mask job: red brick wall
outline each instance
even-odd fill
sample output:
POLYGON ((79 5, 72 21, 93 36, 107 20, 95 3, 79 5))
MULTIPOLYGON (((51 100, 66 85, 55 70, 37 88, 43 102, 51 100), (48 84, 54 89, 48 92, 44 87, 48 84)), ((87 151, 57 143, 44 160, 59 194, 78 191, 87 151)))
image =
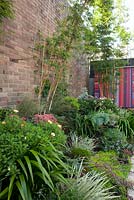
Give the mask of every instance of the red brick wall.
POLYGON ((14 19, 9 20, 5 20, 3 27, 4 33, 0 37, 1 42, 0 45, 0 106, 15 105, 17 101, 21 100, 22 97, 28 95, 34 95, 34 88, 36 83, 35 78, 34 72, 35 68, 35 64, 33 58, 33 52, 32 48, 34 47, 34 42, 36 38, 38 30, 39 30, 46 36, 54 32, 56 24, 56 20, 60 18, 60 9, 62 0, 13 0, 13 6, 15 13, 14 19))
MULTIPOLYGON (((29 95, 33 97, 34 95, 34 89, 37 84, 37 77, 34 72, 36 68, 35 66, 35 62, 33 58, 33 49, 37 35, 39 29, 43 34, 45 36, 51 35, 54 31, 56 26, 56 20, 62 17, 61 7, 62 7, 64 0, 13 0, 13 6, 15 14, 14 19, 4 21, 2 28, 4 32, 0 37, 1 44, 0 42, 0 106, 9 106, 16 105, 17 101, 19 101, 25 96, 29 95)), ((80 91, 78 88, 85 84, 85 77, 84 79, 85 73, 82 74, 83 78, 81 80, 81 85, 76 84, 77 79, 77 71, 80 70, 79 65, 77 70, 73 69, 73 81, 71 78, 70 85, 77 87, 74 89, 80 91), (72 81, 76 82, 74 85, 72 81)))
POLYGON ((85 89, 89 90, 89 66, 86 58, 83 57, 79 55, 75 55, 75 58, 73 62, 72 61, 72 65, 69 72, 69 92, 71 96, 77 97, 81 95, 85 89))

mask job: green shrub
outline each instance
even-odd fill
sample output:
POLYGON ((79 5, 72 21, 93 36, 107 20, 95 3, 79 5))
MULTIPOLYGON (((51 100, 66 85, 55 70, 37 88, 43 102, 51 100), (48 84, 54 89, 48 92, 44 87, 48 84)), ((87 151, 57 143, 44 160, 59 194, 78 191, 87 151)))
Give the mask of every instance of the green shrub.
MULTIPOLYGON (((63 153, 54 147, 56 141, 53 141, 53 136, 50 134, 52 129, 53 128, 47 125, 46 131, 40 126, 36 126, 30 123, 25 122, 16 116, 12 116, 5 119, 5 121, 0 123, 0 183, 1 187, 0 190, 0 199, 10 199, 16 200, 20 199, 27 200, 34 198, 41 188, 45 188, 44 193, 48 194, 52 192, 56 194, 56 190, 55 183, 60 182, 66 183, 64 176, 67 170, 67 167, 62 160, 64 159, 63 153), (51 130, 48 131, 49 127, 51 130)), ((63 132, 58 128, 54 127, 55 129, 55 136, 57 130, 57 138, 58 142, 56 142, 57 148, 61 140, 63 143, 63 138, 58 140, 58 137, 62 137, 63 132)), ((65 141, 64 135, 64 140, 65 141)))
POLYGON ((68 113, 73 111, 77 112, 75 111, 79 110, 79 106, 78 99, 73 97, 67 96, 66 97, 59 99, 59 100, 55 106, 55 101, 53 106, 52 108, 52 112, 59 115, 66 115, 67 113, 70 114, 68 113))
POLYGON ((86 149, 83 149, 79 147, 72 147, 71 151, 71 155, 75 158, 79 157, 82 158, 89 158, 91 156, 91 152, 86 149))
POLYGON ((113 101, 112 99, 99 99, 93 98, 90 98, 86 99, 79 99, 79 101, 78 101, 80 105, 80 113, 85 114, 85 115, 91 112, 92 111, 104 111, 104 112, 108 110, 110 110, 116 113, 118 113, 119 109, 120 110, 113 101))
POLYGON ((128 143, 126 139, 127 139, 123 131, 122 133, 119 129, 115 128, 109 128, 104 131, 102 136, 100 140, 101 140, 101 148, 106 151, 110 150, 114 150, 119 154, 120 154, 122 150, 126 147, 128 143))
MULTIPOLYGON (((131 113, 125 110, 119 108, 114 104, 112 100, 108 99, 99 99, 91 98, 89 99, 79 99, 78 101, 79 105, 79 109, 67 112, 66 113, 66 114, 63 113, 65 117, 64 119, 65 123, 65 125, 63 121, 64 128, 65 126, 68 128, 64 129, 68 132, 69 131, 76 132, 76 134, 84 136, 94 137, 98 139, 98 144, 97 149, 102 149, 106 150, 115 149, 121 154, 122 150, 128 146, 128 139, 133 139, 133 130, 131 127, 129 122, 130 120, 131 113)), ((132 125, 132 121, 131 119, 131 123, 132 125)))
POLYGON ((129 114, 127 118, 129 122, 130 126, 130 127, 134 132, 134 111, 133 110, 129 110, 128 112, 129 114))
POLYGON ((65 136, 64 132, 59 125, 60 124, 51 123, 47 122, 49 123, 40 122, 38 125, 38 127, 42 127, 41 128, 44 132, 46 137, 47 136, 49 138, 49 142, 50 141, 55 145, 57 146, 58 144, 58 146, 63 145, 65 145, 66 141, 66 134, 65 136))

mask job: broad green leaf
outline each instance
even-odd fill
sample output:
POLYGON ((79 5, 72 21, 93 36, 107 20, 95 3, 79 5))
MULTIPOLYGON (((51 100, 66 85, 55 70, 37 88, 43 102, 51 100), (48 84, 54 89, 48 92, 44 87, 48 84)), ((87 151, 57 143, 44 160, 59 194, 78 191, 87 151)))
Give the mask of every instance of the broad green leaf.
POLYGON ((18 182, 17 180, 16 185, 20 193, 23 200, 27 200, 25 197, 22 187, 19 181, 18 182))
POLYGON ((28 176, 27 171, 24 164, 23 163, 19 158, 18 160, 17 160, 20 165, 22 168, 26 176, 26 177, 28 181, 28 176))
POLYGON ((27 184, 23 174, 19 175, 20 182, 24 196, 25 196, 25 199, 28 199, 27 188, 27 184))
POLYGON ((40 172, 35 173, 38 174, 40 178, 44 180, 44 181, 52 190, 53 191, 54 190, 54 186, 52 181, 48 173, 44 167, 42 166, 40 166, 40 165, 37 161, 31 160, 31 163, 38 168, 41 172, 40 172))
POLYGON ((28 157, 26 156, 24 156, 26 162, 28 167, 31 178, 33 184, 34 184, 34 180, 33 175, 31 163, 28 157))
POLYGON ((52 191, 54 191, 54 187, 52 186, 51 185, 47 178, 40 172, 36 172, 36 175, 42 179, 45 183, 47 185, 51 188, 52 191))
POLYGON ((28 200, 32 200, 31 192, 28 184, 27 185, 27 190, 28 200))

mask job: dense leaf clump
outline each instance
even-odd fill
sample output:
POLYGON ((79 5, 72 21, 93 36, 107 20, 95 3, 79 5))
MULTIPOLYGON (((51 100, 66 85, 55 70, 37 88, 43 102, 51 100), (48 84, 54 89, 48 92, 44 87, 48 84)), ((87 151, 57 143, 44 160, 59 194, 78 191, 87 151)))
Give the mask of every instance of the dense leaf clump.
POLYGON ((24 199, 32 199, 41 188, 44 187, 46 188, 46 194, 55 190, 55 185, 58 181, 62 182, 66 182, 63 174, 67 171, 67 165, 63 161, 64 156, 59 146, 65 144, 66 138, 63 131, 55 124, 34 125, 23 120, 16 116, 12 115, 13 116, 6 117, 4 121, 0 122, 0 181, 1 189, 0 198, 7 199, 14 199, 18 200, 21 196, 23 200, 24 199))

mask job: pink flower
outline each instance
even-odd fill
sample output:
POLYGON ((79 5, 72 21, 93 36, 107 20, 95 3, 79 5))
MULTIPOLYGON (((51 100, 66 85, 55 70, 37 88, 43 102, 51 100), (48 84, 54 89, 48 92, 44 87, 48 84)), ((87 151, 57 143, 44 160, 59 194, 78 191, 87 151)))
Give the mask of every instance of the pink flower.
POLYGON ((34 116, 34 121, 37 123, 41 121, 48 122, 49 124, 51 120, 51 123, 57 123, 57 119, 51 114, 47 114, 41 115, 37 114, 35 115, 34 116))

